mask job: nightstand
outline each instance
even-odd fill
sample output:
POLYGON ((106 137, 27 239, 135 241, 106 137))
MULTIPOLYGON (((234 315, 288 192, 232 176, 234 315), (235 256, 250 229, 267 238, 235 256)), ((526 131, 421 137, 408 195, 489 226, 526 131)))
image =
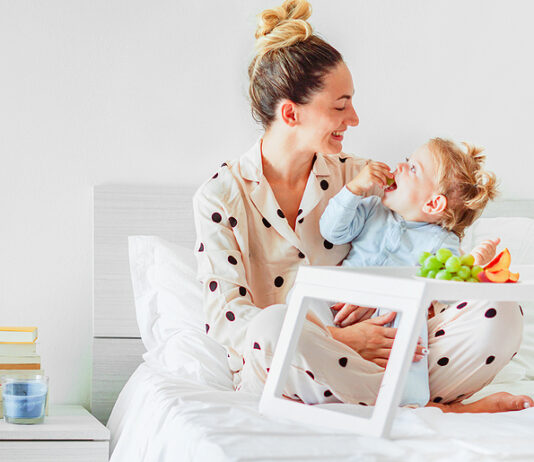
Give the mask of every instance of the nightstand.
POLYGON ((20 461, 33 462, 107 462, 109 458, 109 445, 110 431, 80 405, 51 405, 43 424, 29 425, 8 424, 1 418, 0 423, 0 462, 16 462, 20 461))

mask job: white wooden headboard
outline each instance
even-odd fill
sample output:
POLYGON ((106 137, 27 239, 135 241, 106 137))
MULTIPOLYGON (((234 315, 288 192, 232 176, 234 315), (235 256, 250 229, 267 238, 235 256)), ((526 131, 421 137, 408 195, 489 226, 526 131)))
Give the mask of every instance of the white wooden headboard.
POLYGON ((93 315, 94 325, 91 411, 101 422, 106 423, 117 396, 128 378, 142 361, 142 354, 146 351, 141 341, 136 319, 128 258, 128 235, 158 235, 168 241, 192 248, 195 241, 195 232, 192 207, 192 197, 198 186, 103 185, 94 187, 93 193, 94 215, 93 253, 94 257, 93 315))
MULTIPOLYGON (((145 351, 137 325, 129 269, 127 236, 132 235, 157 235, 169 241, 193 248, 195 237, 192 207, 192 199, 196 186, 104 185, 94 186, 94 328, 91 406, 93 414, 102 422, 106 423, 117 396, 129 377, 142 361, 142 355, 145 351)), ((534 200, 501 200, 490 205, 484 213, 484 217, 507 216, 522 216, 534 218, 534 200)))

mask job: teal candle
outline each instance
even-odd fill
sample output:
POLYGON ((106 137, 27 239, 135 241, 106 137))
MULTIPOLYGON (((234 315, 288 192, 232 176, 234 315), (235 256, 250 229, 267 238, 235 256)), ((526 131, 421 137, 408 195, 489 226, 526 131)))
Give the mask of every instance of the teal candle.
POLYGON ((3 402, 3 408, 4 416, 7 422, 18 423, 37 423, 43 421, 45 410, 47 391, 47 385, 46 380, 32 379, 20 379, 16 380, 10 380, 2 384, 3 402))

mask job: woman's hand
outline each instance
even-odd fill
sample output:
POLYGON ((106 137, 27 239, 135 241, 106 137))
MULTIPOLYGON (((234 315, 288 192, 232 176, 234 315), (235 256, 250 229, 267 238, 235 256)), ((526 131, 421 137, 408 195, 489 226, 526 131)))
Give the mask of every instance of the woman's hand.
POLYGON ((377 185, 382 188, 386 186, 388 178, 394 179, 394 175, 390 171, 389 167, 386 163, 370 161, 359 173, 356 177, 346 184, 346 186, 353 194, 362 196, 374 189, 375 185, 377 185))
POLYGON ((376 310, 375 308, 370 308, 348 304, 342 303, 338 303, 330 307, 334 310, 339 312, 334 316, 334 324, 340 327, 345 327, 359 322, 364 321, 370 318, 376 310))
POLYGON ((477 246, 472 249, 471 254, 475 259, 474 264, 480 266, 484 266, 488 264, 495 256, 497 247, 500 242, 500 238, 492 240, 486 240, 477 246))
MULTIPOLYGON (((376 364, 381 367, 386 368, 397 330, 396 328, 383 327, 384 325, 393 321, 396 315, 395 311, 390 313, 345 327, 328 327, 329 331, 335 339, 345 344, 360 354, 363 358, 376 364)), ((419 340, 414 357, 414 361, 418 361, 423 358, 424 354, 423 352, 424 348, 419 340)))

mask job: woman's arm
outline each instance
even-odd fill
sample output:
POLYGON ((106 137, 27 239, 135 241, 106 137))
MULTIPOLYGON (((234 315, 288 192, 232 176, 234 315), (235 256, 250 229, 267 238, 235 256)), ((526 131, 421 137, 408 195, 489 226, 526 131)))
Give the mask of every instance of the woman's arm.
MULTIPOLYGON (((348 346, 358 353, 365 359, 385 368, 387 364, 396 335, 397 329, 395 328, 384 327, 385 324, 392 322, 396 315, 395 311, 390 313, 345 327, 336 327, 328 326, 328 330, 334 339, 348 346)), ((414 361, 418 361, 424 357, 424 346, 418 343, 414 356, 414 361)))
POLYGON ((261 310, 253 304, 253 295, 250 290, 240 248, 233 230, 237 219, 241 227, 246 226, 246 219, 230 216, 229 210, 243 210, 235 201, 241 201, 241 197, 229 197, 226 190, 222 190, 220 185, 208 182, 199 189, 193 199, 194 216, 197 235, 196 253, 198 266, 198 277, 203 285, 204 310, 206 315, 207 332, 220 343, 231 348, 240 354, 244 351, 244 345, 248 322, 261 310))

